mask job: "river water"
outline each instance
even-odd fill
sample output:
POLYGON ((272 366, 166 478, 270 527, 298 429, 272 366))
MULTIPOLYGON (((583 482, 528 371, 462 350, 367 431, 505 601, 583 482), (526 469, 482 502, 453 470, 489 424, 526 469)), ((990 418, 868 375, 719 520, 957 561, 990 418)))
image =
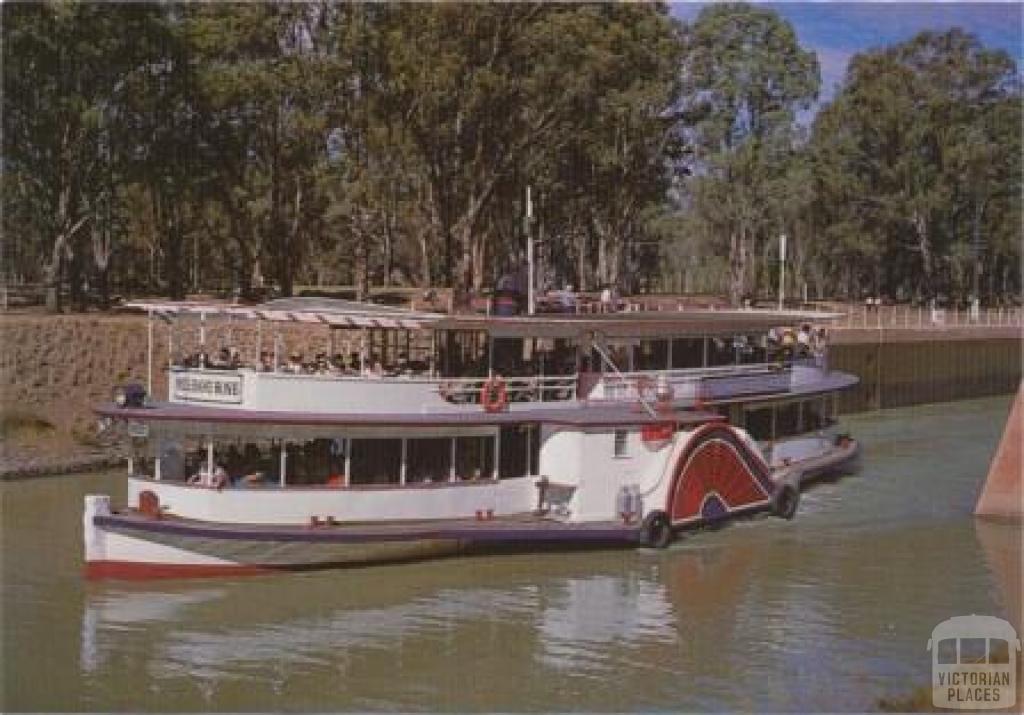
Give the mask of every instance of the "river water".
POLYGON ((82 495, 124 489, 119 473, 63 477, 2 484, 2 710, 91 711, 292 711, 315 710, 539 711, 732 710, 844 711, 872 709, 880 696, 905 693, 930 681, 930 661, 925 645, 934 626, 950 616, 977 613, 1007 617, 1007 603, 1019 602, 1019 575, 1008 580, 989 544, 1012 544, 1010 562, 1020 559, 1021 527, 981 524, 970 514, 1009 408, 1009 397, 891 410, 845 418, 846 426, 865 444, 861 468, 851 475, 807 490, 794 522, 758 517, 688 536, 665 552, 637 550, 472 557, 339 571, 139 584, 87 583, 80 578, 82 495))

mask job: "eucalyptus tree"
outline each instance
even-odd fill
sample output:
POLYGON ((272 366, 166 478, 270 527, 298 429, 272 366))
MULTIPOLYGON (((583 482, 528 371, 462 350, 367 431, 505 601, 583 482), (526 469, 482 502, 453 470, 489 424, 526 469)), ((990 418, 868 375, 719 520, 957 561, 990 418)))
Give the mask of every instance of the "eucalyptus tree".
POLYGON ((792 27, 771 10, 742 3, 709 5, 686 30, 681 68, 683 111, 694 120, 685 133, 694 150, 687 167, 694 176, 687 182, 693 206, 717 239, 711 249, 728 253, 730 271, 729 294, 735 303, 752 288, 752 269, 757 250, 764 241, 786 229, 770 209, 767 193, 776 167, 774 159, 790 149, 796 110, 807 109, 817 96, 821 78, 815 54, 800 47, 792 27))
POLYGON ((814 123, 814 148, 818 191, 835 241, 848 248, 832 258, 848 263, 870 278, 875 287, 894 292, 911 286, 919 296, 931 296, 942 290, 966 291, 968 282, 963 264, 985 247, 1019 254, 1019 226, 1012 228, 1004 218, 1020 215, 1020 89, 1015 65, 1005 52, 986 49, 972 36, 956 28, 943 33, 926 32, 902 44, 860 54, 851 61, 842 90, 814 123))
POLYGON ((67 272, 74 293, 80 297, 85 273, 94 237, 97 257, 105 273, 112 249, 109 220, 116 192, 112 176, 123 176, 134 157, 134 147, 117 140, 124 114, 125 90, 131 77, 147 71, 154 59, 150 42, 158 7, 141 5, 104 6, 84 3, 49 2, 36 4, 10 3, 0 8, 4 30, 3 57, 4 110, 3 114, 4 210, 22 218, 17 228, 18 242, 31 242, 37 247, 26 254, 37 258, 47 287, 47 305, 54 310, 61 309, 61 287, 67 272))
POLYGON ((265 269, 284 294, 291 294, 295 276, 305 256, 308 227, 323 210, 318 168, 325 161, 327 140, 335 120, 331 83, 339 69, 329 31, 332 5, 299 3, 295 4, 224 4, 188 7, 186 30, 196 72, 195 98, 206 158, 214 176, 211 188, 225 211, 236 248, 236 285, 241 292, 248 293, 252 277, 265 269))

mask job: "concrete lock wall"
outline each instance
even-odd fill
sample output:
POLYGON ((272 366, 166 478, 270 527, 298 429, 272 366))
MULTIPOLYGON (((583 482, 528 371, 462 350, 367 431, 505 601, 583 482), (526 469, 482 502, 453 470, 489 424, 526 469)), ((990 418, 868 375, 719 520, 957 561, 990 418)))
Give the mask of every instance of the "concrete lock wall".
POLYGON ((995 330, 979 329, 972 335, 964 331, 954 334, 937 333, 924 335, 891 330, 880 336, 877 331, 844 331, 837 336, 830 353, 830 368, 857 374, 862 380, 856 388, 841 395, 838 402, 839 412, 846 413, 1013 393, 1020 381, 1022 372, 1022 341, 1017 328, 995 330))

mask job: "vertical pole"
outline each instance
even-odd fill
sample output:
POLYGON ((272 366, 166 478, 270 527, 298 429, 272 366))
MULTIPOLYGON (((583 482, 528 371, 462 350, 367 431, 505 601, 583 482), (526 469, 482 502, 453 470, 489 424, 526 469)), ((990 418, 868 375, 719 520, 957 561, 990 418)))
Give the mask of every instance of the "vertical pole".
POLYGON ((499 469, 500 459, 501 435, 500 425, 497 429, 494 440, 494 456, 493 473, 492 478, 497 481, 500 477, 500 473, 499 469))
POLYGON ((534 267, 535 257, 531 226, 533 210, 532 203, 531 188, 528 184, 526 191, 526 229, 527 251, 528 273, 528 314, 531 315, 535 314, 535 300, 534 283, 535 285, 534 267))
POLYGON ((254 363, 258 368, 262 368, 262 323, 263 321, 261 317, 257 317, 257 333, 255 357, 254 363))
POLYGON ((530 475, 531 471, 532 446, 533 430, 531 425, 526 425, 526 448, 525 471, 525 475, 530 475))
POLYGON ((365 375, 366 367, 367 329, 364 327, 361 332, 360 351, 360 373, 365 375))
POLYGON ((488 367, 488 377, 493 377, 494 373, 494 366, 493 362, 494 354, 494 339, 489 332, 487 335, 488 367))
POLYGON ((344 477, 344 486, 350 486, 351 480, 351 463, 352 443, 352 439, 346 436, 345 441, 345 454, 344 477))
POLYGON ((450 458, 449 479, 450 483, 456 481, 456 438, 452 436, 450 446, 450 458))
POLYGON ((666 360, 666 370, 672 370, 673 344, 674 340, 670 337, 666 338, 667 343, 666 360))
POLYGON ((147 312, 147 331, 148 335, 147 358, 147 395, 153 395, 153 370, 154 348, 154 331, 152 309, 147 312))
POLYGON ((436 377, 437 375, 437 330, 431 330, 431 350, 429 366, 430 366, 430 377, 436 377))
POLYGON ((206 338, 205 315, 205 311, 200 314, 200 368, 206 368, 206 338))
POLYGON ((174 366, 174 346, 173 342, 174 334, 174 319, 170 318, 168 321, 168 370, 174 366))
POLYGON ((214 445, 212 437, 208 437, 207 448, 207 477, 212 485, 212 481, 214 470, 214 445))
POLYGON ((400 476, 400 484, 405 486, 407 478, 408 445, 408 438, 402 438, 401 443, 401 453, 400 476))
POLYGON ((154 461, 154 478, 156 481, 160 481, 162 477, 161 463, 161 459, 158 453, 154 461))
POLYGON ((785 278, 786 246, 787 240, 786 233, 780 234, 779 243, 780 270, 778 307, 779 311, 784 310, 785 278))
POLYGON ((702 367, 708 367, 708 336, 704 335, 702 338, 702 367))
POLYGON ((283 439, 281 440, 280 461, 280 467, 279 484, 282 488, 286 486, 287 449, 287 441, 283 439))

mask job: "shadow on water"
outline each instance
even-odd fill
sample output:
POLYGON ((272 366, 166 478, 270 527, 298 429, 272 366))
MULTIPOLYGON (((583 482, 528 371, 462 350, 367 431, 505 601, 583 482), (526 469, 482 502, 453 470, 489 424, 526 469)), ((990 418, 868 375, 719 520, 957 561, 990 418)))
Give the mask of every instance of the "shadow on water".
POLYGON ((83 710, 706 710, 865 710, 885 694, 902 692, 930 677, 925 643, 934 625, 952 615, 975 612, 1003 615, 1021 601, 1008 566, 1020 561, 1020 527, 989 536, 969 515, 1010 400, 997 399, 885 412, 846 420, 866 446, 861 469, 851 478, 823 482, 805 494, 794 522, 754 517, 717 530, 689 534, 670 549, 497 555, 345 570, 270 575, 241 579, 130 584, 81 582, 81 495, 120 488, 116 474, 3 486, 4 709, 83 710))

